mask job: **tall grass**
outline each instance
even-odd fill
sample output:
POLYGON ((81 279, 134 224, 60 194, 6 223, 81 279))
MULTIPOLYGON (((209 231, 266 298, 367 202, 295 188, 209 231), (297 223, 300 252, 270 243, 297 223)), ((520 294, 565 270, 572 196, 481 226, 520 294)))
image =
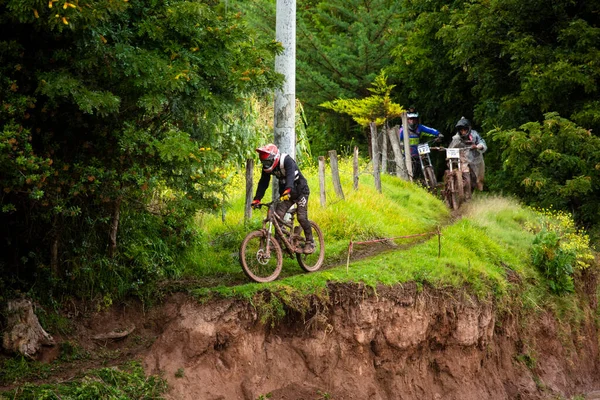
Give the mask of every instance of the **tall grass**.
MULTIPOLYGON (((329 170, 326 185, 327 206, 322 208, 320 204, 318 174, 315 165, 303 169, 303 173, 307 178, 311 191, 309 199, 309 218, 318 223, 324 233, 326 245, 326 265, 337 263, 344 259, 350 240, 359 241, 410 235, 432 231, 449 218, 449 212, 440 200, 430 195, 418 185, 405 182, 394 177, 384 175, 382 180, 383 194, 378 193, 374 188, 372 176, 363 172, 360 177, 359 189, 355 191, 352 187, 352 168, 350 160, 340 160, 340 174, 345 200, 340 200, 334 192, 329 170)), ((199 214, 196 221, 199 228, 207 237, 204 245, 189 250, 185 270, 186 276, 207 279, 218 277, 225 283, 245 280, 240 268, 237 253, 242 239, 249 231, 259 228, 266 211, 254 211, 251 220, 244 224, 244 209, 245 183, 240 172, 227 189, 227 196, 230 200, 225 211, 225 220, 222 219, 222 213, 209 214, 205 213, 199 214)), ((300 269, 294 260, 285 260, 282 277, 299 273, 300 269)), ((255 172, 255 182, 259 179, 260 173, 258 167, 255 172)))
MULTIPOLYGON (((342 160, 340 164, 341 180, 346 200, 336 198, 330 178, 326 179, 327 205, 321 208, 319 202, 317 172, 314 166, 303 169, 312 190, 309 205, 309 217, 321 226, 326 240, 326 260, 324 269, 312 274, 303 273, 294 260, 286 259, 280 279, 267 284, 249 283, 241 271, 237 257, 238 248, 246 233, 260 226, 264 213, 256 211, 246 226, 243 220, 243 203, 245 183, 240 179, 229 190, 231 200, 223 223, 219 215, 199 214, 197 224, 209 239, 204 248, 191 251, 186 271, 187 276, 204 279, 193 292, 199 295, 241 296, 256 302, 258 293, 267 290, 278 303, 294 307, 304 303, 297 299, 306 294, 326 295, 328 284, 332 282, 356 282, 375 288, 379 285, 393 285, 406 282, 415 282, 420 286, 464 288, 480 298, 494 299, 500 304, 518 301, 526 309, 539 310, 551 303, 565 315, 564 308, 576 303, 552 297, 545 287, 543 277, 532 267, 531 249, 535 234, 547 221, 548 216, 522 206, 514 199, 477 193, 472 201, 463 207, 461 219, 454 220, 440 199, 432 195, 418 185, 387 175, 382 175, 382 193, 376 192, 367 164, 362 164, 358 191, 352 189, 352 168, 349 160, 342 160), (389 245, 382 253, 375 243, 356 244, 347 266, 349 243, 414 235, 435 231, 441 226, 440 243, 437 236, 396 239, 397 249, 389 245), (378 254, 368 258, 359 258, 362 252, 378 254)), ((278 309, 271 304, 264 309, 278 309)))

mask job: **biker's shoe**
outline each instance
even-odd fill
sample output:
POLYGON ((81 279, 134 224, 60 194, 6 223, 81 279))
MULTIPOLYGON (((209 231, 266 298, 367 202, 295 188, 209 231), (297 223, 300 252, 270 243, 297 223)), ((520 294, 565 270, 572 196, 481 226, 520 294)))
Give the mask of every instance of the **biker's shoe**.
POLYGON ((303 251, 304 254, 310 254, 314 253, 315 249, 315 246, 313 242, 306 242, 303 251))

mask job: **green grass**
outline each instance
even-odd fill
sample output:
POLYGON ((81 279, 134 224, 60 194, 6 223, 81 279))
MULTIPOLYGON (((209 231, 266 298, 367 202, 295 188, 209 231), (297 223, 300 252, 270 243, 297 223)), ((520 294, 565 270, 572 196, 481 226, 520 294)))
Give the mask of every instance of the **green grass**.
MULTIPOLYGON (((324 233, 326 245, 326 264, 330 265, 344 261, 350 239, 356 241, 409 235, 432 231, 439 225, 448 220, 449 212, 440 200, 431 196, 422 188, 389 176, 383 176, 383 194, 375 192, 371 175, 361 175, 359 191, 352 190, 351 171, 342 170, 342 180, 345 196, 345 201, 339 200, 333 191, 333 186, 330 180, 326 183, 328 204, 325 208, 320 206, 316 172, 308 168, 307 176, 312 191, 309 202, 309 218, 317 222, 324 233)), ((238 190, 231 190, 230 203, 226 211, 226 217, 223 223, 220 214, 198 214, 197 221, 199 230, 207 234, 208 238, 203 247, 190 249, 184 271, 184 275, 189 278, 197 278, 225 285, 247 281, 239 266, 238 255, 239 245, 247 233, 260 227, 266 211, 262 210, 254 211, 251 220, 244 227, 243 208, 245 184, 238 179, 232 186, 238 190)), ((295 260, 285 259, 282 277, 298 274, 300 269, 295 260)), ((416 242, 420 238, 409 240, 403 240, 402 243, 416 242)), ((349 167, 349 163, 341 163, 341 167, 349 167)))
POLYGON ((310 168, 304 170, 312 190, 309 205, 309 218, 317 222, 324 232, 326 247, 325 268, 315 273, 305 274, 294 260, 286 258, 279 280, 265 284, 250 283, 242 273, 237 254, 243 237, 250 231, 260 226, 265 211, 254 211, 251 221, 245 226, 243 220, 243 193, 245 185, 239 178, 229 190, 230 202, 224 223, 219 215, 198 215, 198 226, 209 238, 204 248, 190 251, 184 275, 190 279, 199 279, 198 284, 190 291, 202 299, 218 296, 245 298, 262 308, 267 318, 282 316, 285 306, 301 310, 309 305, 306 296, 328 298, 327 285, 332 282, 355 282, 376 289, 378 285, 393 285, 411 282, 436 288, 463 288, 482 299, 492 299, 498 303, 517 302, 525 309, 537 311, 551 304, 558 314, 569 315, 569 310, 576 306, 576 301, 554 298, 547 292, 544 280, 532 266, 530 250, 535 234, 545 220, 543 215, 519 204, 516 200, 478 193, 462 210, 462 218, 454 221, 442 201, 417 185, 386 175, 382 176, 382 195, 375 190, 371 174, 361 174, 358 192, 352 189, 351 164, 345 159, 340 164, 345 201, 335 196, 330 178, 326 181, 327 205, 324 209, 319 203, 317 172, 310 168), (348 268, 346 264, 349 243, 434 232, 441 226, 441 253, 438 258, 438 235, 395 240, 397 247, 368 258, 360 258, 362 252, 368 253, 373 244, 355 245, 348 268))
POLYGON ((95 400, 124 399, 163 399, 161 395, 165 393, 167 389, 166 381, 159 377, 151 376, 145 376, 142 366, 135 361, 117 368, 105 368, 89 371, 77 379, 71 380, 67 383, 51 384, 24 384, 15 389, 0 394, 0 400, 8 399, 33 400, 46 399, 50 400, 67 399, 95 400))

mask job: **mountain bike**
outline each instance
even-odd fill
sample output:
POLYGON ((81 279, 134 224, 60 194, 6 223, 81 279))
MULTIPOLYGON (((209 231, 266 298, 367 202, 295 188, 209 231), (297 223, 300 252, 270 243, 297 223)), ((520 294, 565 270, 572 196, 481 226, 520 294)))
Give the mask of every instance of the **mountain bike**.
POLYGON ((432 150, 446 151, 446 162, 447 168, 444 174, 444 188, 442 192, 443 197, 448 207, 454 210, 458 209, 462 203, 471 198, 471 182, 469 165, 466 159, 466 152, 470 150, 469 148, 456 148, 432 147, 432 150))
MULTIPOLYGON (((434 192, 437 187, 437 181, 430 155, 431 151, 429 143, 418 144, 417 149, 422 173, 425 185, 430 192, 434 192)), ((432 143, 433 142, 438 141, 437 137, 432 143)))
POLYGON ((262 224, 262 229, 251 232, 246 236, 242 242, 239 253, 241 267, 248 278, 256 282, 263 283, 275 280, 281 272, 284 253, 291 258, 295 257, 301 268, 307 272, 314 272, 322 266, 325 254, 325 244, 323 234, 319 226, 314 221, 309 221, 312 229, 315 251, 310 254, 304 254, 303 252, 306 241, 304 231, 297 221, 297 207, 293 206, 283 218, 278 216, 275 211, 276 201, 266 203, 258 203, 257 208, 268 207, 267 215, 262 224))

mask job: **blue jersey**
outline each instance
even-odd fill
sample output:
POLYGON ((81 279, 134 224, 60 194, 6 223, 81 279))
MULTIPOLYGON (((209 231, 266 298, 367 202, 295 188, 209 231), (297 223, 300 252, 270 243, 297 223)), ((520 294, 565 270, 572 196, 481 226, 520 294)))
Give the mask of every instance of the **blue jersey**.
MULTIPOLYGON (((417 147, 419 145, 421 136, 438 137, 440 133, 438 130, 419 124, 414 132, 410 131, 409 137, 409 141, 411 156, 418 156, 418 152, 417 147)), ((400 135, 400 141, 403 141, 403 127, 401 127, 399 137, 400 135)))

